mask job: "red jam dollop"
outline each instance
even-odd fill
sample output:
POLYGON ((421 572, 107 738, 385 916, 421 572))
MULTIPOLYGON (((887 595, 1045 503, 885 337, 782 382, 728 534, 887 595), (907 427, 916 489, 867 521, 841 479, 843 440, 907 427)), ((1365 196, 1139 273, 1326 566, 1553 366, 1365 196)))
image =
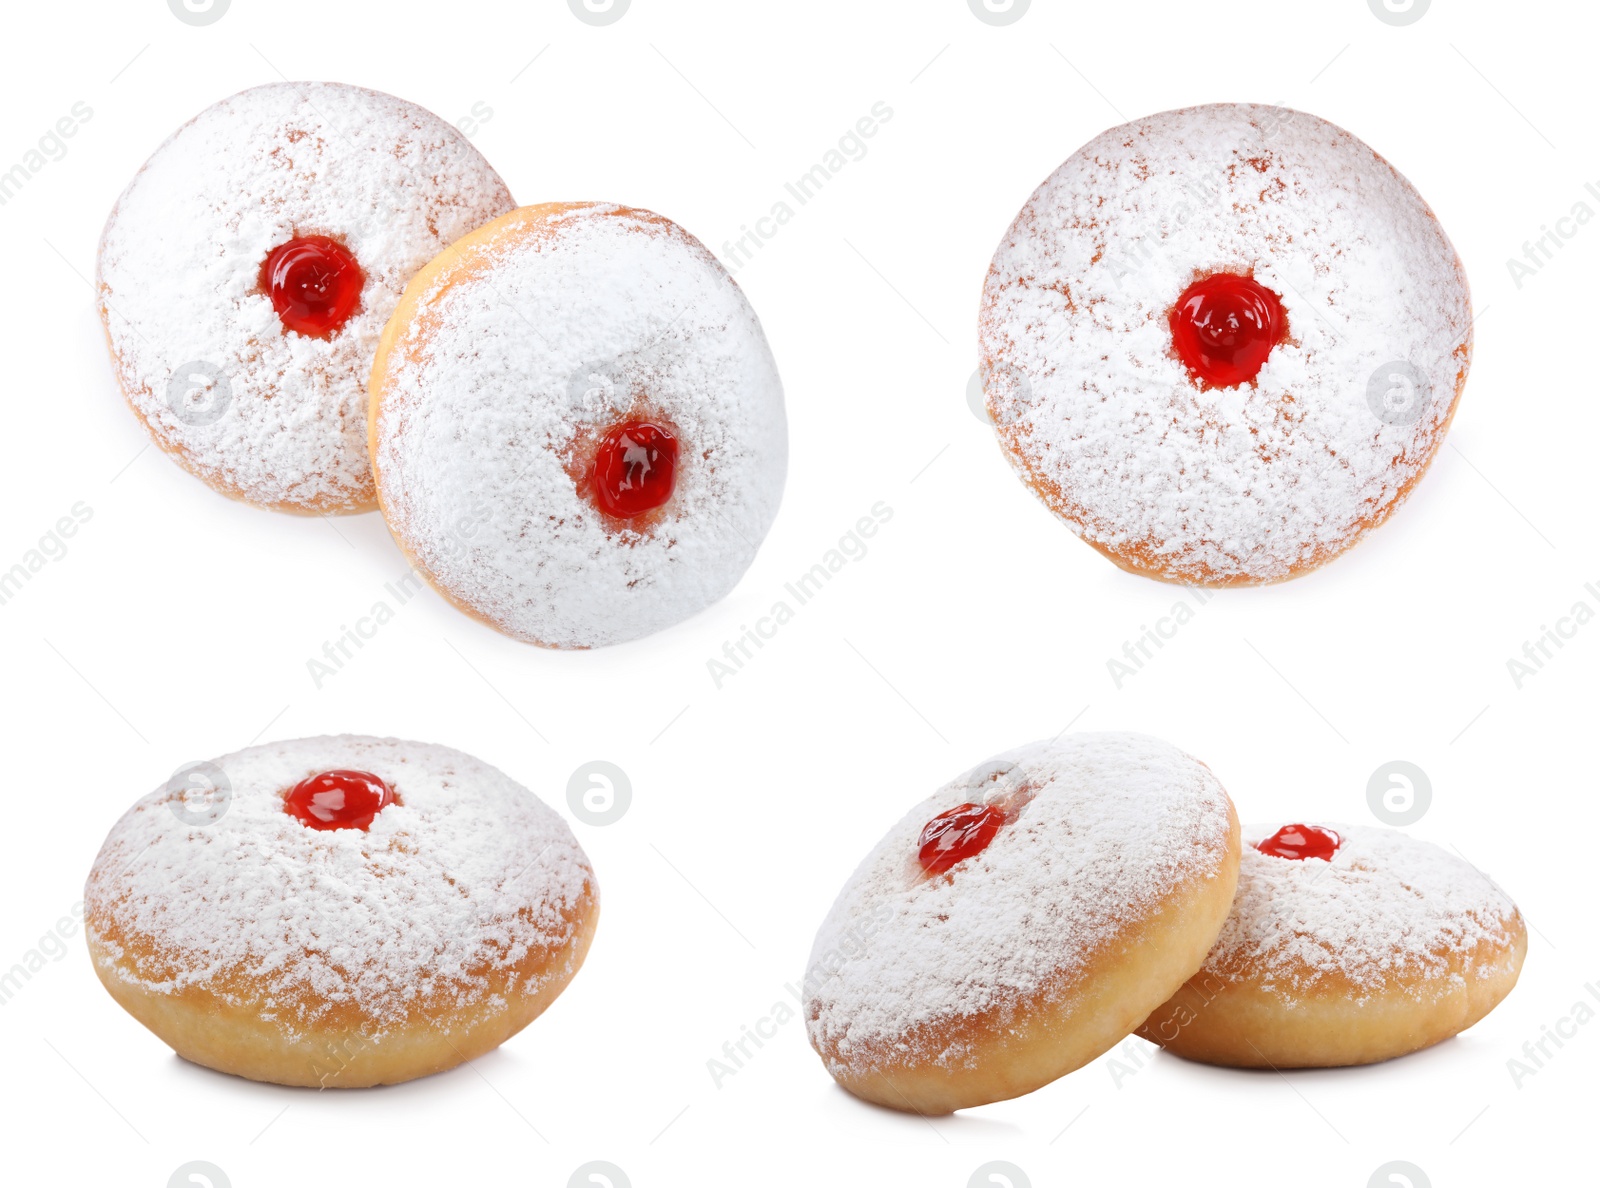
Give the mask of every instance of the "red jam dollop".
POLYGON ((310 776, 291 789, 285 799, 285 810, 312 829, 325 830, 351 828, 367 830, 379 812, 395 801, 394 793, 385 781, 372 773, 347 769, 336 769, 310 776))
POLYGON ((1253 381, 1267 360, 1272 348, 1285 337, 1286 321, 1279 297, 1249 276, 1220 273, 1196 281, 1185 290, 1168 316, 1176 353, 1190 372, 1206 387, 1231 387, 1253 381))
POLYGON ((647 421, 629 421, 611 427, 600 440, 591 479, 596 500, 603 513, 618 518, 631 518, 661 507, 673 495, 679 448, 675 436, 661 425, 647 421))
POLYGON ((1270 837, 1257 844, 1256 848, 1262 853, 1286 859, 1301 860, 1313 858, 1329 861, 1343 841, 1335 831, 1321 827, 1298 824, 1291 824, 1283 827, 1270 837))
POLYGON ((923 868, 930 875, 943 873, 961 861, 982 851, 989 845, 1006 819, 1005 811, 996 806, 967 803, 940 814, 927 823, 920 834, 918 857, 923 868))
POLYGON ((342 328, 358 307, 365 277, 354 256, 345 246, 327 236, 296 237, 274 248, 261 266, 260 287, 268 295, 285 329, 308 336, 327 339, 342 328))

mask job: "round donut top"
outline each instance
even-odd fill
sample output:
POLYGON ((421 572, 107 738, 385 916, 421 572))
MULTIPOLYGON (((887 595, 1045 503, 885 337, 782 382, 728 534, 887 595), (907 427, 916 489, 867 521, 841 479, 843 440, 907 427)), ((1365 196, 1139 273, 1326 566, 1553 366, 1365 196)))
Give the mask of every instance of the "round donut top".
POLYGON ((1238 887, 1232 911, 1205 963, 1205 973, 1229 982, 1247 978, 1288 1002, 1329 982, 1362 996, 1442 978, 1455 979, 1484 944, 1498 956, 1522 928, 1516 906, 1485 874, 1443 848, 1390 829, 1333 824, 1341 842, 1330 860, 1281 858, 1259 852, 1255 846, 1278 826, 1246 826, 1238 887))
POLYGON ((505 972, 537 951, 557 952, 573 939, 578 911, 597 895, 590 863, 562 818, 495 768, 456 750, 429 744, 346 735, 265 744, 221 757, 192 783, 174 780, 139 800, 112 829, 90 873, 84 900, 90 930, 117 960, 116 973, 153 992, 180 993, 192 985, 258 1010, 294 1035, 328 1015, 356 1013, 374 1036, 411 1015, 467 1006, 488 994, 488 974, 505 972), (392 786, 397 801, 378 812, 369 829, 312 829, 284 809, 284 795, 308 775, 339 767, 373 773, 392 786), (207 780, 226 789, 226 796, 194 794, 207 780))
POLYGON ((1403 177, 1363 142, 1321 118, 1278 107, 1221 103, 1161 113, 1108 130, 1077 151, 1036 190, 1005 235, 986 278, 979 328, 990 416, 1013 464, 1073 531, 1155 577, 1220 584, 1277 580, 1329 559, 1387 516, 1429 463, 1452 414, 1470 357, 1471 318, 1466 280, 1456 253, 1426 203, 1403 177), (1230 387, 1203 387, 1176 355, 1169 314, 1193 281, 1219 272, 1251 277, 1280 300, 1288 327, 1253 381, 1230 387), (1408 403, 1401 374, 1415 377, 1427 394, 1408 403))
POLYGON ((1229 798, 1207 767, 1165 742, 1134 733, 1088 733, 1039 742, 1002 754, 948 783, 900 820, 851 876, 818 932, 807 969, 805 988, 809 1034, 826 1061, 869 1067, 905 1062, 963 1063, 969 1053, 940 1029, 958 1019, 995 1014, 1003 1027, 1012 1009, 1044 995, 1070 995, 1075 974, 1183 888, 1222 876, 1234 834, 1229 798), (980 853, 931 878, 923 877, 916 858, 919 833, 930 819, 961 804, 997 800, 1023 804, 1019 813, 980 853))
POLYGON ((727 594, 747 568, 778 509, 787 469, 787 435, 780 379, 757 317, 733 279, 694 237, 659 214, 608 204, 552 204, 518 210, 468 238, 415 280, 373 373, 373 465, 387 519, 401 545, 456 602, 512 636, 554 647, 594 647, 636 638, 682 620, 727 594), (612 519, 585 492, 597 442, 611 426, 640 419, 668 428, 677 441, 676 486, 666 504, 637 519, 612 519))
POLYGON ((161 445, 210 484, 253 503, 318 512, 359 509, 375 502, 366 449, 366 383, 380 334, 409 278, 449 243, 514 206, 503 181, 459 131, 417 105, 371 90, 334 83, 277 83, 250 89, 207 108, 159 147, 117 202, 105 229, 98 263, 102 310, 121 388, 161 445), (286 331, 261 282, 261 268, 274 248, 306 235, 330 237, 352 252, 365 278, 356 312, 327 340, 286 331))

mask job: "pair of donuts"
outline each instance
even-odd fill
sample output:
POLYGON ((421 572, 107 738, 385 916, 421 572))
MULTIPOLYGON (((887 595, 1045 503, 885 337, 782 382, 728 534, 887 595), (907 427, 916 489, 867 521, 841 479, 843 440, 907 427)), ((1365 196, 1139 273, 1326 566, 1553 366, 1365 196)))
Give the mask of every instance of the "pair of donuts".
POLYGON ((1408 181, 1365 143, 1325 120, 1281 107, 1229 102, 1164 112, 1109 129, 1072 154, 1029 198, 997 247, 983 287, 978 337, 987 412, 1005 456, 1030 490, 1080 538, 1125 570, 1164 581, 1203 586, 1252 585, 1299 577, 1342 553, 1389 517, 1415 487, 1442 444, 1466 380, 1473 342, 1469 290, 1462 264, 1432 210, 1408 181))
POLYGON ((695 237, 662 215, 612 204, 558 203, 517 209, 501 177, 458 130, 416 105, 369 89, 333 83, 279 83, 253 88, 207 108, 161 145, 114 205, 98 251, 99 305, 118 385, 160 448, 217 491, 263 507, 312 515, 382 509, 407 559, 455 606, 519 640, 572 649, 632 640, 687 618, 725 596, 743 574, 776 515, 787 471, 787 435, 781 381, 758 319, 734 280, 695 237))
POLYGON ((836 1081, 857 1097, 894 1109, 936 1115, 1020 1096, 1087 1064, 1134 1032, 1189 1059, 1230 1066, 1282 1068, 1358 1064, 1389 1059, 1445 1039, 1483 1018, 1514 986, 1526 949, 1526 929, 1514 904, 1480 872, 1437 847, 1386 829, 1293 826, 1241 829, 1229 796, 1207 766, 1163 741, 1134 733, 1061 736, 1001 754, 947 783, 894 825, 848 879, 818 931, 803 981, 809 1040, 836 1081))
POLYGON ((599 891, 590 862, 565 822, 525 788, 482 761, 443 746, 347 735, 261 745, 188 767, 133 805, 111 830, 91 868, 85 892, 86 936, 95 971, 113 999, 181 1056, 197 1064, 251 1079, 295 1086, 348 1088, 397 1083, 450 1068, 500 1045, 542 1013, 572 980, 588 951, 598 921, 599 891))

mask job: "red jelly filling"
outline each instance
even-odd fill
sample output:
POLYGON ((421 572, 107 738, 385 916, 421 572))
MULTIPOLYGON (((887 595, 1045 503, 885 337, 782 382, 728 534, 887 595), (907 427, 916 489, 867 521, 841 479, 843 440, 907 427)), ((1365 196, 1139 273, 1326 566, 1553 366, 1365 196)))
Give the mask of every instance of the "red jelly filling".
POLYGON ((621 518, 634 517, 664 505, 673 494, 678 453, 678 441, 667 428, 648 421, 629 421, 614 426, 605 433, 598 446, 592 476, 592 484, 596 500, 601 510, 611 516, 621 518))
POLYGON ((1278 296, 1246 275, 1216 274, 1194 282, 1182 294, 1168 316, 1175 349, 1182 362, 1204 386, 1231 387, 1254 380, 1274 347, 1286 334, 1286 319, 1278 296))
POLYGON ((918 841, 918 856, 922 866, 930 874, 942 873, 961 861, 982 851, 989 845, 1006 819, 1004 811, 996 806, 967 803, 947 811, 935 817, 924 826, 918 841))
POLYGON ((1312 858, 1330 860, 1343 841, 1335 831, 1315 826, 1293 824, 1282 827, 1270 837, 1258 843, 1256 848, 1262 853, 1287 859, 1302 860, 1312 858))
POLYGON ((274 248, 263 263, 260 276, 261 289, 268 295, 285 329, 313 337, 328 338, 342 328, 358 307, 365 276, 352 253, 340 243, 323 235, 294 238, 274 248))
POLYGON ((395 800, 394 793, 384 780, 372 773, 338 768, 308 777, 290 790, 285 799, 285 810, 308 826, 320 830, 351 828, 367 830, 379 812, 395 800))

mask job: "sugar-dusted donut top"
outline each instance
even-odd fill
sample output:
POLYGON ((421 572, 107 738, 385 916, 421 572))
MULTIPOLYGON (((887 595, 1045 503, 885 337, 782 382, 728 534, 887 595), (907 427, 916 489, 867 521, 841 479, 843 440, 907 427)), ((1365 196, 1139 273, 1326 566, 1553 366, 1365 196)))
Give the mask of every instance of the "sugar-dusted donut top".
POLYGON ((89 929, 114 956, 133 962, 132 980, 150 991, 177 993, 196 986, 260 1011, 295 1035, 331 1011, 357 1011, 375 1036, 416 1009, 424 1013, 469 1006, 488 994, 487 972, 507 970, 537 950, 558 951, 574 937, 571 916, 594 891, 590 863, 564 821, 527 790, 481 760, 440 745, 346 735, 265 744, 218 758, 230 795, 219 818, 210 820, 221 801, 166 785, 138 801, 111 830, 93 866, 85 894, 89 929), (283 809, 283 794, 307 776, 338 767, 369 771, 391 784, 398 801, 379 812, 370 829, 310 829, 283 809))
POLYGON ((1499 957, 1519 928, 1517 908, 1488 876, 1440 846, 1389 829, 1331 824, 1343 841, 1330 861, 1285 859, 1261 853, 1254 846, 1280 826, 1246 826, 1238 887, 1232 911, 1206 961, 1204 974, 1230 981, 1249 978, 1288 1003, 1332 978, 1347 982, 1360 994, 1385 992, 1403 980, 1407 984, 1458 978, 1482 944, 1499 957))
POLYGON ((1014 464, 1076 533, 1112 551, 1146 550, 1166 574, 1180 579, 1271 580, 1336 554, 1386 515, 1432 457, 1453 408, 1470 353, 1469 290, 1454 250, 1426 204, 1407 180, 1359 139, 1323 120, 1284 108, 1220 103, 1162 113, 1108 130, 1077 151, 1036 190, 1005 235, 986 279, 979 328, 990 414, 1014 464), (1254 384, 1207 390, 1197 385, 1174 352, 1168 316, 1181 293, 1197 277, 1216 272, 1248 273, 1282 298, 1290 340, 1276 345, 1254 384), (1375 371, 1406 360, 1426 375, 1431 399, 1415 414, 1377 416, 1367 393, 1375 371))
POLYGON ((756 314, 732 278, 696 239, 674 223, 650 212, 605 204, 573 204, 519 210, 460 247, 438 271, 420 278, 417 313, 386 352, 382 391, 374 393, 375 464, 385 511, 397 539, 450 594, 513 636, 556 647, 596 646, 636 638, 682 620, 727 594, 749 565, 779 506, 787 465, 787 432, 780 379, 756 314), (680 446, 673 498, 639 530, 606 522, 579 493, 572 467, 577 442, 636 415, 671 425, 680 446))
POLYGON ((1004 1027, 1010 1007, 1070 985, 1073 975, 1181 889, 1220 876, 1232 836, 1229 799, 1207 767, 1165 742, 1135 733, 1087 733, 1032 744, 996 757, 944 786, 901 819, 850 877, 817 934, 805 977, 808 1029, 826 1059, 870 1067, 892 1062, 963 1063, 968 1054, 937 1030, 963 1018, 998 1012, 994 1023, 1004 1027), (1017 819, 1001 829, 987 848, 932 879, 918 877, 918 833, 933 816, 966 802, 981 802, 997 780, 1035 793, 1017 819))
POLYGON ((371 503, 373 494, 366 447, 366 384, 378 338, 408 279, 450 242, 514 206, 502 180, 459 131, 417 105, 365 88, 330 83, 275 83, 248 90, 207 108, 161 145, 118 200, 105 229, 99 259, 100 292, 121 385, 140 415, 189 468, 214 484, 256 503, 320 506, 371 503), (359 309, 328 341, 287 332, 260 284, 260 268, 273 247, 305 234, 331 236, 353 252, 366 277, 359 309), (197 361, 220 369, 232 391, 228 410, 213 423, 189 424, 168 403, 173 372, 197 361))

